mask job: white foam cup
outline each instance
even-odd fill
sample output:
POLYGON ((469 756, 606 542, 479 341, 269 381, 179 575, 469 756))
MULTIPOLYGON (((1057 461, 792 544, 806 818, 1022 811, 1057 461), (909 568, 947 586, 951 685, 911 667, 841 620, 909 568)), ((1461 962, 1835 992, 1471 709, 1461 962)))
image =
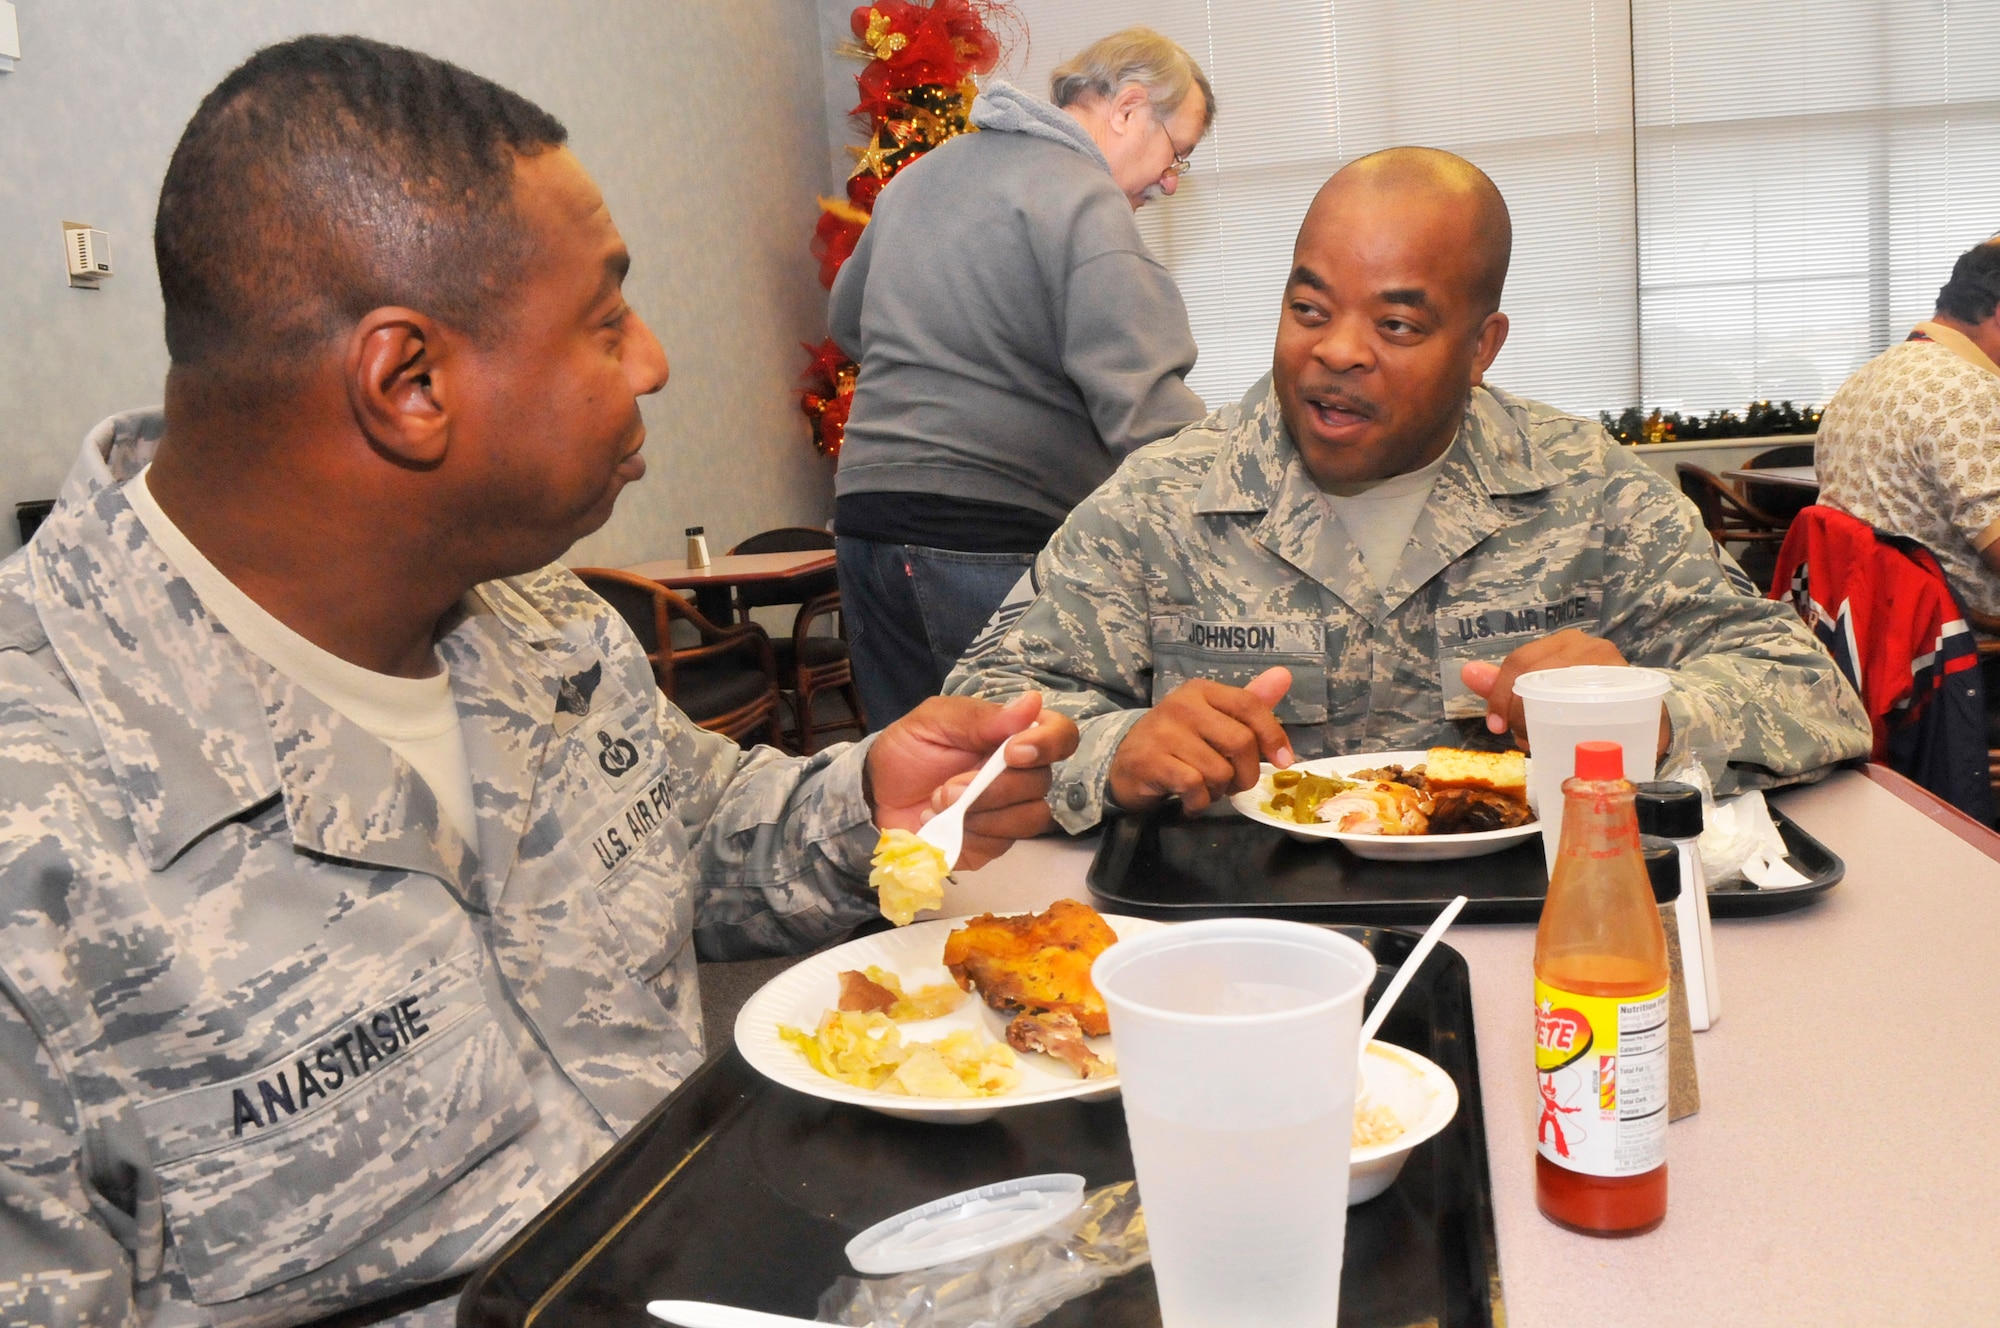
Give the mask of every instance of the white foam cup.
POLYGON ((1331 1327, 1338 1311, 1359 1028, 1364 998, 1378 966, 1366 948, 1337 933, 1297 923, 1249 918, 1185 923, 1117 942, 1096 959, 1092 975, 1109 1008, 1122 1096, 1165 1328, 1331 1327))
POLYGON ((1513 691, 1523 702, 1531 751, 1529 791, 1539 817, 1548 868, 1552 873, 1560 841, 1563 806, 1562 784, 1574 774, 1576 745, 1586 740, 1618 742, 1624 754, 1624 777, 1636 783, 1654 779, 1663 699, 1670 686, 1667 677, 1658 671, 1633 667, 1587 665, 1525 673, 1515 680, 1513 691))

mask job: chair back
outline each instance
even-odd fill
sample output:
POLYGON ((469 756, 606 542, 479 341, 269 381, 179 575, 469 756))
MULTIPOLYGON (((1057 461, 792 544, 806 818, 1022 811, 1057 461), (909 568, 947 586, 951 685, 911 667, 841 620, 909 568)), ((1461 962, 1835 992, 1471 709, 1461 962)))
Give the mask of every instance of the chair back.
POLYGON ((1740 541, 1747 539, 1777 540, 1782 537, 1788 523, 1756 507, 1716 474, 1696 464, 1681 461, 1675 467, 1682 491, 1693 501, 1700 512, 1705 526, 1717 540, 1740 541))
MULTIPOLYGON (((828 571, 771 583, 742 583, 735 588, 738 612, 746 614, 750 609, 778 605, 799 604, 838 589, 837 573, 828 571)), ((811 527, 781 527, 748 537, 729 550, 729 555, 743 555, 835 549, 835 537, 827 531, 811 527)))
POLYGON ((782 527, 756 534, 740 542, 727 552, 732 555, 741 555, 831 549, 835 547, 835 537, 829 532, 815 527, 782 527))
POLYGON ((1783 445, 1761 451, 1744 463, 1744 469, 1764 469, 1810 465, 1815 464, 1816 450, 1814 443, 1783 445))
POLYGON ((774 746, 781 736, 776 714, 780 700, 772 645, 762 628, 751 623, 719 628, 671 589, 638 575, 617 569, 577 568, 574 574, 617 611, 636 635, 661 689, 696 724, 744 741, 758 733, 767 733, 774 746), (676 644, 676 635, 687 637, 691 645, 676 644))
POLYGON ((657 683, 669 696, 673 695, 673 640, 670 601, 679 597, 656 582, 621 570, 600 568, 574 569, 580 580, 615 610, 632 630, 653 670, 657 683))
MULTIPOLYGON (((1778 520, 1788 523, 1815 501, 1816 491, 1779 483, 1744 480, 1741 494, 1746 501, 1778 520)), ((1752 470, 1815 465, 1815 447, 1809 443, 1780 446, 1762 451, 1744 463, 1744 468, 1752 470)))
POLYGON ((1719 539, 1726 525, 1721 504, 1722 481, 1711 472, 1693 463, 1681 462, 1674 466, 1681 490, 1694 504, 1699 512, 1704 526, 1713 537, 1719 539))

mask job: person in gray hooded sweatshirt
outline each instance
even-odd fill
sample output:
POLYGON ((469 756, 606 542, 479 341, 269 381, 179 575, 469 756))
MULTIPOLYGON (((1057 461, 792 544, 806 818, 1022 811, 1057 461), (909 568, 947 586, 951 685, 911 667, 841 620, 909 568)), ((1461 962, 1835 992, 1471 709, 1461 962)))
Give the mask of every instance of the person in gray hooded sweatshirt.
POLYGON ((979 131, 954 138, 901 171, 879 197, 870 222, 832 289, 830 330, 861 366, 836 480, 838 571, 856 680, 871 728, 883 727, 938 691, 953 665, 1067 515, 1138 446, 1171 435, 1206 412, 1184 381, 1197 356, 1186 308, 1173 279, 1143 244, 1132 214, 1150 199, 1169 195, 1215 115, 1211 84, 1180 45, 1141 27, 1104 38, 1053 71, 1051 102, 996 80, 975 100, 970 119, 979 131))

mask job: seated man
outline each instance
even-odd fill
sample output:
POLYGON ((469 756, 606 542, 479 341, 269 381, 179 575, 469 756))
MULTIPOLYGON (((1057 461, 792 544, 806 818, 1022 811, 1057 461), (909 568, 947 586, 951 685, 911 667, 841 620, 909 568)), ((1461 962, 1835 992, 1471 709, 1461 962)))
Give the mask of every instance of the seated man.
POLYGON ((1498 309, 1512 242, 1507 208, 1491 181, 1466 161, 1432 149, 1395 149, 1351 162, 1320 191, 1300 229, 1270 376, 1241 402, 1135 455, 1073 515, 1038 561, 1032 603, 1005 607, 953 674, 951 692, 1001 698, 1032 689, 1078 720, 1083 734, 1052 795, 1057 820, 1074 831, 1095 823, 1107 803, 1133 810, 1174 795, 1190 810, 1255 783, 1259 761, 1481 741, 1525 726, 1511 683, 1523 671, 1579 664, 1638 664, 1672 671, 1659 752, 1669 765, 1699 757, 1718 791, 1804 780, 1870 748, 1867 721, 1848 685, 1788 607, 1745 594, 1688 502, 1595 424, 1481 385, 1509 327, 1498 309))
POLYGON ((1963 253, 1939 293, 1934 317, 1855 372, 1834 395, 1821 420, 1815 455, 1822 504, 1844 511, 1889 534, 1911 538, 1925 545, 1936 557, 1965 607, 2000 617, 2000 366, 2000 242, 1989 241, 1963 253))
MULTIPOLYGON (((704 1060, 695 960, 812 947, 875 912, 864 882, 879 827, 910 827, 1000 742, 1012 767, 968 824, 974 862, 1048 825, 1046 764, 1073 749, 1074 725, 1038 709, 943 698, 868 742, 794 760, 701 731, 663 700, 625 623, 553 560, 608 517, 621 488, 643 475, 641 397, 666 383, 663 349, 620 292, 628 251, 558 122, 518 96, 439 60, 360 39, 310 37, 260 51, 202 102, 168 166, 155 229, 171 365, 164 411, 117 416, 92 433, 49 521, 0 572, 0 1320, 40 1324, 299 1322, 368 1300, 427 1300, 494 1251, 704 1060)), ((416 1313, 448 1324, 449 1302, 416 1313)))

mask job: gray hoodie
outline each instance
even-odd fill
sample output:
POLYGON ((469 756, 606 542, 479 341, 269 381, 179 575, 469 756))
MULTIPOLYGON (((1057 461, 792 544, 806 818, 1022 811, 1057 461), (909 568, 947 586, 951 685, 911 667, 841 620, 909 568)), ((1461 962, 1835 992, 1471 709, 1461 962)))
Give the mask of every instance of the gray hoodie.
POLYGON ((832 289, 831 334, 862 366, 835 484, 838 496, 870 492, 937 493, 1024 509, 1048 517, 1051 529, 1116 468, 1123 455, 1204 415, 1203 403, 1183 382, 1197 355, 1184 303, 1171 277, 1146 249, 1102 152, 1076 120, 1052 104, 997 81, 975 100, 970 119, 982 131, 956 137, 902 170, 880 196, 871 221, 832 289))

